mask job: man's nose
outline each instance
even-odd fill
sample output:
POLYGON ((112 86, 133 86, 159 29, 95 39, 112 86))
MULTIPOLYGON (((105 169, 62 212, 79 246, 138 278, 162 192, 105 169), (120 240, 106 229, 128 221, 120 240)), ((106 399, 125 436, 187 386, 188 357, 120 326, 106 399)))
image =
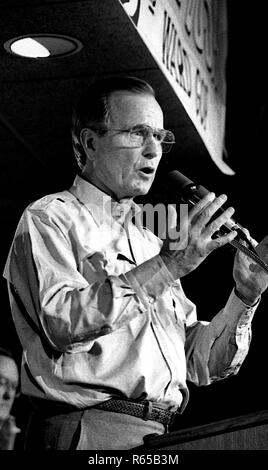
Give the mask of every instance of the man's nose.
POLYGON ((161 143, 156 140, 153 136, 151 136, 147 138, 145 143, 144 144, 143 153, 142 151, 143 156, 144 156, 150 159, 154 158, 159 157, 162 155, 162 148, 161 143))

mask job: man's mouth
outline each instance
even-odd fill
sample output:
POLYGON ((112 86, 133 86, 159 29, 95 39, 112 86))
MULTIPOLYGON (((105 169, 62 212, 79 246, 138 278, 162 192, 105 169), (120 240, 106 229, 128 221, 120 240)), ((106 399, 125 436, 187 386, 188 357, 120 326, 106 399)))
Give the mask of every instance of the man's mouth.
POLYGON ((153 174, 155 170, 153 169, 155 168, 149 167, 145 167, 141 168, 138 170, 144 174, 149 176, 153 174))

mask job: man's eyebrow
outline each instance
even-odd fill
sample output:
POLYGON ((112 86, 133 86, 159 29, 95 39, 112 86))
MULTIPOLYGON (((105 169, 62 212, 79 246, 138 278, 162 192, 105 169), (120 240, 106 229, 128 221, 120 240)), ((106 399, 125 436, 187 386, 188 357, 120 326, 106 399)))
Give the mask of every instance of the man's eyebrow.
POLYGON ((158 129, 158 128, 145 123, 137 123, 139 124, 135 124, 131 126, 131 128, 140 127, 149 127, 153 129, 158 129))

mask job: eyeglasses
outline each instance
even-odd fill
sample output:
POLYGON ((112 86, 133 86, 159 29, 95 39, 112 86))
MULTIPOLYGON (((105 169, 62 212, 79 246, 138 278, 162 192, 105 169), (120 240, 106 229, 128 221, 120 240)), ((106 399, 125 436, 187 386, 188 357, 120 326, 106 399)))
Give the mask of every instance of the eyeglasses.
POLYGON ((173 144, 175 144, 175 137, 173 133, 169 130, 153 128, 147 125, 137 125, 129 129, 109 129, 95 128, 90 126, 91 129, 103 134, 110 132, 122 133, 124 137, 124 145, 131 148, 141 147, 145 144, 148 139, 153 137, 157 143, 161 144, 163 153, 168 153, 171 149, 173 144))
POLYGON ((6 378, 0 375, 0 387, 4 387, 5 389, 9 389, 11 392, 15 394, 17 390, 18 384, 12 382, 6 378))

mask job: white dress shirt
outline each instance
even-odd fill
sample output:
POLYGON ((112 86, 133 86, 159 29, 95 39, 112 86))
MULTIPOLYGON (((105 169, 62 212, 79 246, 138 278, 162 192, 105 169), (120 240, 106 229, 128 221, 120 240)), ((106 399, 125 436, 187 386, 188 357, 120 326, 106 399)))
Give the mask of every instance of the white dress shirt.
POLYGON ((159 255, 162 241, 139 223, 137 205, 131 200, 117 202, 79 176, 69 190, 46 196, 31 204, 23 213, 16 232, 6 265, 4 275, 8 281, 11 309, 18 334, 23 347, 22 378, 22 392, 36 397, 70 403, 80 408, 94 405, 112 397, 122 397, 151 400, 167 407, 185 407, 188 399, 187 379, 198 385, 204 385, 237 373, 247 353, 251 337, 251 322, 256 306, 248 307, 232 292, 224 308, 209 322, 197 320, 196 307, 184 294, 180 281, 173 278, 159 255))

